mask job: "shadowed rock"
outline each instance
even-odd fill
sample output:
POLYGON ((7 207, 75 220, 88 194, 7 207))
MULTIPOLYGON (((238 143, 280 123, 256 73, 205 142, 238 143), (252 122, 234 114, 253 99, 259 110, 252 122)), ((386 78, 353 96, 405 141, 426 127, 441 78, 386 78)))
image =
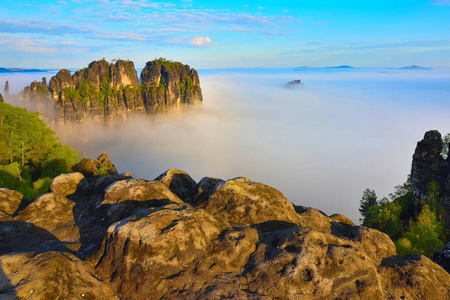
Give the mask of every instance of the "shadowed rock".
POLYGON ((18 214, 14 219, 16 221, 21 221, 29 223, 46 230, 52 234, 67 245, 68 248, 75 251, 79 249, 80 245, 80 236, 79 229, 74 218, 73 211, 75 204, 74 202, 57 193, 48 193, 38 197, 29 205, 18 214))
POLYGON ((170 169, 159 176, 154 180, 158 180, 165 184, 171 191, 184 201, 189 202, 194 195, 196 186, 196 182, 185 172, 180 170, 170 169))

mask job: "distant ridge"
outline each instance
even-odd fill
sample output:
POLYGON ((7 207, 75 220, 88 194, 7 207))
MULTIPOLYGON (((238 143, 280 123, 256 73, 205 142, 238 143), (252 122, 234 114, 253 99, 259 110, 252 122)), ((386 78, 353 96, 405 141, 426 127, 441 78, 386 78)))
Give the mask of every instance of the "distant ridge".
POLYGON ((32 69, 14 68, 4 68, 0 67, 0 73, 17 73, 38 72, 47 72, 46 70, 32 69))
POLYGON ((354 68, 354 67, 347 65, 342 65, 340 66, 331 67, 327 67, 325 68, 332 69, 350 69, 354 68))
POLYGON ((431 70, 431 68, 428 68, 416 65, 411 65, 413 66, 409 66, 400 68, 402 70, 431 70))

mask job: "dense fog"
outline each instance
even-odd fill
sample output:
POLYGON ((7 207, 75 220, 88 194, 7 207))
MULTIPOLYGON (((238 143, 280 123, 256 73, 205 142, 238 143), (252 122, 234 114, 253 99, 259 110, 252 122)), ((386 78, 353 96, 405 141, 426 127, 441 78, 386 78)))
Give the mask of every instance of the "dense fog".
MULTIPOLYGON (((79 126, 52 126, 63 143, 68 143, 82 154, 95 157, 105 150, 120 172, 130 171, 136 177, 152 179, 171 167, 188 172, 197 182, 206 175, 225 179, 244 176, 277 188, 293 203, 318 208, 329 214, 342 213, 358 223, 359 215, 359 201, 365 188, 374 189, 380 199, 392 192, 395 186, 404 182, 410 170, 411 160, 416 144, 427 130, 436 129, 443 134, 450 132, 450 71, 446 70, 340 69, 306 69, 302 70, 269 70, 199 71, 204 100, 203 104, 178 113, 147 117, 143 116, 106 126, 90 122, 79 126), (301 79, 304 84, 297 88, 288 89, 283 86, 293 79, 301 79)), ((48 83, 51 73, 22 75, 0 74, 0 85, 2 93, 5 80, 10 80, 11 92, 17 92, 32 80, 47 76, 48 83)), ((26 105, 15 100, 14 104, 26 105)))

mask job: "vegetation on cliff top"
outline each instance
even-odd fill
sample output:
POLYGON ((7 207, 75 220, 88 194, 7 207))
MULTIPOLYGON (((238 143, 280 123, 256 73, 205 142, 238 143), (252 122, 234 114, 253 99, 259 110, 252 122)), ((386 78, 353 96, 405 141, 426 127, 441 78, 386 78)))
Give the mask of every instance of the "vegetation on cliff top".
POLYGON ((39 117, 39 113, 30 113, 25 109, 13 106, 6 103, 0 103, 0 186, 4 186, 21 192, 29 199, 34 197, 47 191, 52 179, 59 174, 70 172, 72 167, 78 163, 78 153, 68 146, 63 146, 55 136, 55 134, 39 117))
POLYGON ((391 202, 385 197, 378 202, 375 191, 366 189, 360 202, 360 209, 362 225, 370 227, 381 231, 389 235, 395 244, 399 255, 416 254, 422 254, 428 257, 432 256, 434 250, 440 250, 444 246, 446 239, 444 231, 444 210, 439 200, 439 187, 437 183, 433 181, 429 183, 428 190, 429 196, 420 213, 416 216, 414 212, 414 197, 411 186, 409 176, 407 182, 401 185, 395 187, 395 192, 389 195, 391 202))

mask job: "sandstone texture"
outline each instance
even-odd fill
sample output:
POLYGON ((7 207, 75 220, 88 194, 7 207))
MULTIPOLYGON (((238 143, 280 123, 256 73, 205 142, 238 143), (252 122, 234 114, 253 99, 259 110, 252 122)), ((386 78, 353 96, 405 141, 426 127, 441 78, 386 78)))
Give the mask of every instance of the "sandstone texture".
POLYGON ((54 111, 47 109, 43 112, 49 120, 59 123, 81 122, 87 119, 102 121, 117 119, 124 119, 137 112, 151 114, 178 109, 183 105, 202 102, 202 96, 198 74, 196 70, 179 62, 175 62, 160 58, 147 63, 140 75, 140 82, 133 61, 119 59, 114 63, 110 63, 105 60, 94 61, 90 63, 88 67, 77 71, 72 75, 69 70, 63 69, 50 79, 48 85, 45 76, 41 82, 34 81, 20 93, 22 99, 33 101, 51 100, 57 106, 54 111))
MULTIPOLYGON (((132 178, 130 174, 113 173, 102 176, 86 176, 81 172, 61 175, 53 181, 51 191, 36 198, 27 205, 18 205, 24 196, 8 189, 0 189, 3 211, 9 218, 0 220, 0 299, 250 299, 450 299, 450 275, 440 266, 420 255, 397 257, 394 244, 387 235, 376 230, 354 225, 351 220, 341 215, 328 216, 315 208, 293 205, 276 189, 243 177, 227 180, 205 177, 197 183, 185 172, 173 169, 165 172, 152 181, 132 178)), ((84 166, 85 171, 96 164, 91 161, 84 166)))
POLYGON ((27 201, 21 193, 17 191, 6 188, 2 187, 4 188, 0 188, 0 213, 4 214, 6 216, 11 216, 15 214, 21 204, 24 200, 27 201))

